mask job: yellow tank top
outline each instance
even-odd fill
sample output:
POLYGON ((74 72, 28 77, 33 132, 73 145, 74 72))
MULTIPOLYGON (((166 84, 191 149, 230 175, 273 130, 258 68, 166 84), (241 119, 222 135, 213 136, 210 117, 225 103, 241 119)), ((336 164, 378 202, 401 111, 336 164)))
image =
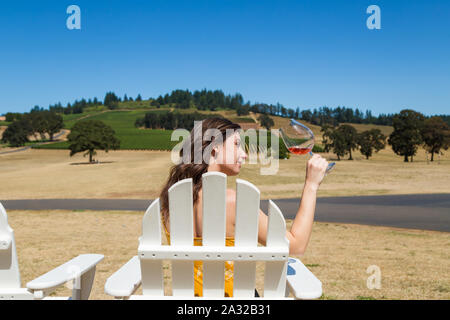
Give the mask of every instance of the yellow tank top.
MULTIPOLYGON (((194 261, 194 292, 195 296, 202 297, 203 295, 203 284, 202 280, 203 276, 203 265, 202 261, 194 261)), ((233 261, 225 261, 225 276, 224 283, 225 297, 232 297, 233 293, 233 261)), ((194 237, 194 246, 202 246, 202 237, 194 237)), ((234 238, 230 237, 226 237, 226 246, 234 246, 234 238)), ((168 243, 170 246, 170 235, 164 223, 163 222, 165 232, 167 237, 168 243)))

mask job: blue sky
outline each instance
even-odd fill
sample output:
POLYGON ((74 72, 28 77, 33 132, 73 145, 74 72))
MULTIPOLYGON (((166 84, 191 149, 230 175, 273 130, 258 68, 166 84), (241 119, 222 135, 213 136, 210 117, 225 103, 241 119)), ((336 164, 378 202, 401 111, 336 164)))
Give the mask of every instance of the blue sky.
POLYGON ((244 0, 163 1, 102 1, 2 1, 0 5, 0 73, 0 113, 29 111, 35 104, 44 107, 57 102, 66 104, 80 98, 102 98, 110 89, 121 95, 155 97, 175 89, 221 89, 227 94, 241 93, 246 101, 273 103, 279 102, 288 107, 312 108, 326 105, 330 107, 342 106, 372 110, 374 114, 397 112, 404 108, 411 108, 426 114, 450 114, 450 1, 400 0, 381 1, 347 0, 248 1, 244 0), (366 8, 374 3, 381 8, 381 30, 368 30, 366 8), (67 30, 67 6, 75 4, 81 8, 81 30, 67 30))

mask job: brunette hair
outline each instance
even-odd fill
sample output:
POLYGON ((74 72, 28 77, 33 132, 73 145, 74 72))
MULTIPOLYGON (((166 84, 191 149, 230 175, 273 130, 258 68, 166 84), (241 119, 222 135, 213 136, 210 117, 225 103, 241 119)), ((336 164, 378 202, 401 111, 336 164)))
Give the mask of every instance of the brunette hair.
MULTIPOLYGON (((204 161, 203 156, 200 163, 194 163, 194 138, 197 138, 194 134, 195 130, 199 130, 199 127, 195 127, 190 131, 190 136, 185 139, 184 145, 179 154, 184 161, 174 165, 170 168, 169 176, 159 196, 160 200, 162 216, 165 224, 167 225, 169 218, 169 209, 168 190, 172 185, 181 180, 188 178, 192 178, 193 182, 193 203, 195 204, 198 199, 198 194, 202 186, 202 175, 208 171, 209 164, 204 161), (185 161, 186 155, 183 156, 183 150, 187 147, 190 152, 190 161, 185 161)), ((214 136, 210 141, 203 139, 206 130, 211 129, 216 129, 221 132, 223 144, 228 137, 226 131, 231 129, 236 130, 242 129, 240 125, 225 118, 219 118, 209 118, 201 121, 201 154, 203 155, 204 150, 214 142, 214 136)))

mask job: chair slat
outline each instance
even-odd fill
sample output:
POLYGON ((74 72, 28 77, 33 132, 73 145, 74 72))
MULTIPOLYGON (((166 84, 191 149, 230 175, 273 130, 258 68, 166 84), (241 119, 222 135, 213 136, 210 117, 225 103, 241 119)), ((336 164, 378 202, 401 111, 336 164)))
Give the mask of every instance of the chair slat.
POLYGON ((172 246, 183 245, 193 245, 193 198, 192 179, 190 178, 179 181, 170 187, 168 191, 169 203, 170 236, 170 241, 172 246))
POLYGON ((164 296, 164 288, 163 271, 162 260, 145 260, 141 259, 140 262, 141 274, 143 293, 145 295, 164 296))
POLYGON ((257 246, 258 240, 258 223, 260 199, 260 192, 255 186, 247 181, 239 179, 236 179, 236 215, 235 238, 235 246, 257 246))
MULTIPOLYGON (((162 260, 156 261, 140 259, 140 264, 143 294, 148 295, 164 295, 164 280, 162 264, 162 260)), ((142 231, 142 236, 140 239, 140 247, 144 245, 162 245, 161 238, 161 228, 160 205, 159 197, 153 201, 149 206, 143 218, 142 231)))
MULTIPOLYGON (((260 197, 260 192, 254 185, 244 180, 236 179, 236 216, 235 239, 235 246, 257 247, 258 239, 258 224, 260 197)), ((233 297, 254 297, 256 273, 256 262, 248 261, 240 261, 236 260, 234 264, 233 297)))
POLYGON ((224 297, 224 273, 225 275, 224 263, 221 261, 204 261, 203 264, 203 297, 224 297))
MULTIPOLYGON (((170 237, 170 246, 193 246, 193 197, 192 178, 179 181, 168 189, 169 203, 170 237)), ((174 296, 194 296, 194 284, 193 261, 178 261, 172 260, 172 287, 174 296)))
POLYGON ((202 184, 203 204, 202 211, 203 215, 202 220, 203 220, 202 229, 202 242, 203 246, 225 246, 226 220, 226 191, 227 177, 225 174, 218 172, 209 172, 202 175, 202 184))
POLYGON ((143 217, 142 232, 141 244, 146 245, 161 245, 161 227, 160 206, 160 202, 158 197, 150 204, 143 217))
MULTIPOLYGON (((280 209, 278 207, 273 201, 269 200, 268 213, 268 226, 266 247, 282 247, 286 249, 286 255, 288 255, 289 249, 289 242, 286 236, 286 226, 285 221, 280 209)), ((286 283, 287 261, 277 261, 275 262, 265 262, 265 269, 264 292, 264 297, 281 297, 285 295, 286 283)))
POLYGON ((289 242, 286 236, 286 225, 285 220, 281 211, 277 205, 271 200, 269 200, 268 211, 268 225, 266 246, 271 247, 286 247, 289 251, 289 242))
MULTIPOLYGON (((224 173, 218 172, 209 172, 202 175, 203 206, 202 209, 202 218, 203 222, 202 229, 202 246, 225 246, 226 224, 226 193, 227 177, 224 173)), ((220 261, 203 261, 203 297, 224 297, 224 263, 220 261)))
POLYGON ((264 297, 281 297, 285 296, 286 292, 286 283, 287 265, 287 261, 281 261, 276 262, 265 262, 264 289, 264 297))
POLYGON ((246 298, 250 298, 254 297, 254 293, 256 282, 256 262, 250 261, 234 261, 234 266, 233 289, 233 297, 246 298))
POLYGON ((172 260, 172 284, 173 296, 194 296, 194 275, 193 262, 184 260, 172 260))

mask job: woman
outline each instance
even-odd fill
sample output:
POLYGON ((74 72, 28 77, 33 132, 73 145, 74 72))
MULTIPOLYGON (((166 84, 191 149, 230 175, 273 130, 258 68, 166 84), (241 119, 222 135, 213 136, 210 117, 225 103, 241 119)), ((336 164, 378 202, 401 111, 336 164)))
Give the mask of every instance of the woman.
MULTIPOLYGON (((180 156, 184 159, 192 159, 189 163, 185 161, 173 166, 170 171, 169 177, 160 195, 162 216, 167 237, 170 244, 168 189, 177 182, 186 178, 193 178, 194 226, 194 245, 201 245, 202 227, 202 174, 211 171, 219 171, 231 176, 237 175, 240 171, 241 165, 247 157, 242 147, 239 130, 241 129, 239 125, 223 118, 211 118, 202 121, 201 134, 195 135, 196 127, 191 132, 190 139, 185 140, 190 144, 190 157, 183 153, 184 147, 180 152, 180 156), (208 129, 219 131, 221 136, 216 135, 217 139, 202 139, 208 129), (201 145, 202 161, 194 161, 194 151, 198 151, 199 142, 201 145), (205 162, 205 149, 210 152, 209 161, 205 162), (201 142, 197 141, 200 136, 201 142)), ((306 178, 301 199, 301 203, 291 228, 286 234, 289 241, 289 255, 304 255, 311 234, 314 217, 317 190, 325 175, 325 171, 328 164, 326 160, 316 153, 307 163, 306 178)), ((236 195, 234 189, 227 189, 226 212, 226 246, 234 246, 236 195)), ((267 237, 268 216, 260 209, 259 215, 258 240, 260 244, 265 245, 267 237)), ((195 261, 194 266, 194 287, 196 296, 202 296, 202 263, 195 261)), ((226 261, 225 266, 225 296, 232 296, 232 277, 233 263, 226 261)), ((197 127, 199 133, 201 128, 197 127)))

